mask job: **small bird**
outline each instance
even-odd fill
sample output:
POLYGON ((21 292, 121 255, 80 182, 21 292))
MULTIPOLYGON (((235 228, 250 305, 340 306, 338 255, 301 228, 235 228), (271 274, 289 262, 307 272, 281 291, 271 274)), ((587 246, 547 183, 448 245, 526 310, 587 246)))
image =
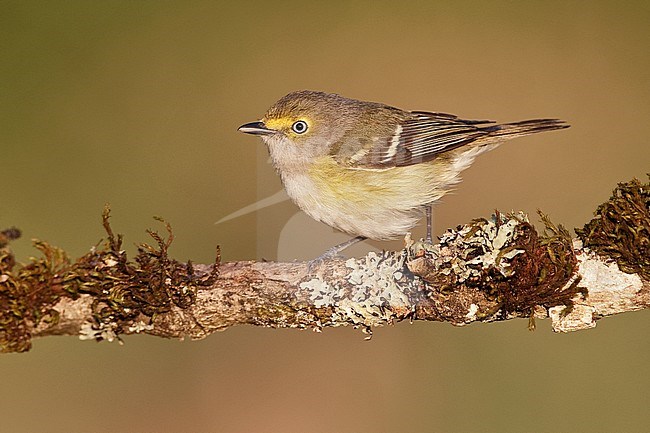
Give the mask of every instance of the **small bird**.
POLYGON ((479 154, 495 148, 505 140, 526 135, 570 127, 559 119, 539 119, 500 124, 487 120, 466 120, 450 114, 421 111, 407 111, 380 103, 362 101, 324 92, 303 90, 290 93, 271 106, 261 120, 241 125, 238 131, 260 136, 267 146, 273 163, 289 196, 297 206, 313 218, 355 237, 329 250, 326 255, 335 255, 352 244, 365 239, 388 240, 405 235, 426 213, 427 219, 427 240, 431 242, 431 206, 460 181, 460 173, 469 166, 479 154))

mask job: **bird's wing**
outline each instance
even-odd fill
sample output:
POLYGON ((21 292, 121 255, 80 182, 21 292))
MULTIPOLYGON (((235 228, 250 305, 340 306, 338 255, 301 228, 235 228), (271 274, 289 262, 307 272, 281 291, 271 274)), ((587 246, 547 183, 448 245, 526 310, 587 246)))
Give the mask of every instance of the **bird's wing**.
POLYGON ((465 120, 449 114, 418 111, 412 111, 390 132, 381 134, 373 138, 372 142, 367 144, 357 153, 349 158, 347 163, 350 167, 359 168, 373 168, 377 169, 411 165, 432 160, 438 155, 456 148, 469 144, 492 133, 492 126, 483 127, 479 126, 495 122, 486 120, 465 120))

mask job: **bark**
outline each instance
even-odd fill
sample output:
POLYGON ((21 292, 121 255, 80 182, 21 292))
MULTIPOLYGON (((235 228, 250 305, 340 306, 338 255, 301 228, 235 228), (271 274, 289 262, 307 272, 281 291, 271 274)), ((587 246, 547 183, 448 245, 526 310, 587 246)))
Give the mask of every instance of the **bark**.
POLYGON ((363 258, 335 259, 312 263, 237 262, 196 265, 174 261, 166 254, 173 237, 170 225, 166 237, 150 231, 156 245, 141 245, 136 257, 130 260, 121 249, 121 237, 114 234, 110 226, 108 209, 103 216, 108 239, 74 262, 64 252, 43 242, 35 243, 44 256, 20 267, 6 245, 20 234, 13 228, 0 233, 0 342, 3 352, 29 350, 32 336, 76 335, 83 339, 114 340, 125 334, 144 333, 163 337, 199 339, 234 325, 246 324, 266 327, 322 330, 326 327, 357 326, 370 335, 375 327, 403 320, 441 321, 457 325, 525 317, 533 329, 536 318, 550 318, 554 332, 567 332, 594 327, 601 317, 647 308, 650 302, 650 188, 636 180, 618 186, 611 199, 598 208, 596 217, 578 232, 580 239, 572 239, 567 231, 542 215, 546 229, 540 234, 523 214, 495 215, 490 219, 479 219, 444 234, 435 246, 405 238, 405 249, 396 252, 370 253, 363 258))
MULTIPOLYGON (((367 331, 371 328, 406 319, 449 322, 455 325, 463 325, 478 321, 488 322, 530 316, 530 311, 511 311, 505 316, 497 308, 499 303, 476 288, 465 288, 446 293, 427 287, 414 275, 406 275, 397 264, 391 252, 383 256, 371 254, 362 259, 328 262, 319 273, 309 273, 307 263, 241 262, 223 264, 218 278, 211 286, 198 290, 194 304, 186 308, 174 307, 167 313, 158 315, 151 321, 145 315, 120 334, 141 332, 164 337, 201 339, 216 331, 243 324, 282 328, 309 328, 319 331, 324 327, 355 325, 367 331)), ((537 319, 550 317, 554 331, 566 332, 595 327, 597 319, 615 314, 647 308, 650 304, 650 283, 643 281, 638 275, 623 273, 615 262, 608 262, 588 251, 577 250, 579 267, 575 276, 580 282, 577 287, 587 289, 587 296, 576 295, 571 308, 561 305, 545 308, 538 304, 532 312, 537 319)), ((34 329, 33 336, 61 335, 78 335, 111 339, 110 325, 99 329, 88 328, 82 333, 84 325, 92 324, 92 295, 82 295, 77 299, 62 298, 54 307, 60 314, 59 322, 53 325, 43 324, 34 329)), ((200 265, 195 268, 197 278, 205 277, 211 270, 211 265, 200 265)))

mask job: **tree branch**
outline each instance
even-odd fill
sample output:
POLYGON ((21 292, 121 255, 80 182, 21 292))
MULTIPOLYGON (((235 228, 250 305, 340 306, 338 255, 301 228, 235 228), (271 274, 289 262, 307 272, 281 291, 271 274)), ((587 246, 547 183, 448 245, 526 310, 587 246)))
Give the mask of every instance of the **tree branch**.
POLYGON ((106 208, 103 219, 108 239, 74 262, 61 250, 41 241, 34 244, 44 255, 25 265, 17 265, 7 245, 20 234, 15 228, 0 233, 0 344, 3 352, 28 351, 33 336, 78 335, 83 339, 114 340, 125 334, 144 333, 165 337, 198 339, 237 324, 321 330, 331 326, 357 326, 370 335, 374 327, 407 319, 450 322, 455 325, 526 317, 532 329, 536 318, 550 317, 554 331, 565 332, 594 327, 598 319, 614 314, 647 308, 650 303, 650 185, 634 180, 618 186, 610 200, 599 207, 595 218, 577 233, 581 239, 572 239, 567 231, 541 215, 547 229, 540 235, 523 214, 495 215, 490 220, 479 219, 444 234, 436 246, 406 239, 404 251, 373 253, 358 259, 330 260, 311 267, 306 263, 240 262, 220 264, 219 254, 214 264, 198 265, 177 262, 166 255, 174 236, 168 223, 166 238, 149 230, 157 245, 142 244, 132 261, 121 248, 122 238, 114 234, 109 224, 109 212, 106 208))

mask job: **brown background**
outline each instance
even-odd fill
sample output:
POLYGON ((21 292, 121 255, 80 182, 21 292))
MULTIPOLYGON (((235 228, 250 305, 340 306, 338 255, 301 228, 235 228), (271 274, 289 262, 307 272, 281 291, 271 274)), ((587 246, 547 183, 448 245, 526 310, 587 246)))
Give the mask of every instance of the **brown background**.
MULTIPOLYGON (((112 203, 114 228, 125 235, 128 249, 147 239, 144 228, 159 226, 150 216, 161 215, 173 223, 177 239, 171 253, 178 259, 211 262, 216 244, 222 245, 224 260, 311 258, 346 237, 303 216, 287 201, 221 224, 213 223, 228 214, 277 192, 281 186, 258 139, 235 132, 238 125, 257 119, 272 102, 291 90, 306 88, 329 91, 412 109, 444 111, 467 117, 509 121, 548 116, 569 120, 572 129, 517 140, 481 157, 465 175, 465 182, 436 208, 436 233, 494 211, 541 209, 569 227, 582 225, 617 182, 649 172, 650 98, 650 9, 647 2, 325 2, 223 3, 204 1, 78 1, 56 2, 7 1, 0 3, 0 136, 2 187, 0 227, 19 226, 26 235, 13 246, 22 262, 34 253, 29 238, 45 239, 79 257, 103 235, 99 219, 104 202, 112 203)), ((555 336, 544 321, 535 334, 527 331, 525 321, 454 328, 445 324, 404 323, 378 330, 370 343, 355 329, 329 329, 322 333, 239 327, 198 342, 167 341, 144 336, 125 337, 125 345, 83 342, 73 337, 36 340, 32 353, 0 356, 0 429, 10 432, 180 432, 400 432, 647 431, 650 381, 649 313, 641 312, 604 320, 595 330, 555 336)), ((358 245, 352 253, 401 245, 397 242, 358 245)))

